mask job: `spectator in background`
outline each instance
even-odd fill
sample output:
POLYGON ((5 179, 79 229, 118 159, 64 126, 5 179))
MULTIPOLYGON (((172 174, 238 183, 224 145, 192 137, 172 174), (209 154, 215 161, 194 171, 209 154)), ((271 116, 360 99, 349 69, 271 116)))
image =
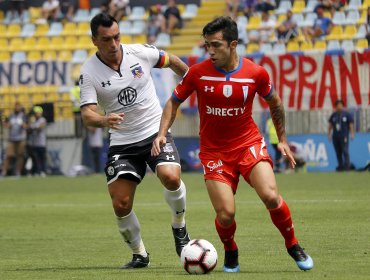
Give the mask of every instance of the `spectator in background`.
POLYGON ((354 132, 353 119, 352 115, 348 112, 344 110, 344 104, 342 100, 337 100, 335 103, 335 112, 331 115, 329 119, 328 134, 329 141, 333 141, 334 146, 338 162, 337 172, 338 171, 350 170, 349 143, 349 133, 353 141, 354 137, 354 132))
POLYGON ((158 34, 160 33, 163 19, 163 16, 161 12, 161 4, 156 4, 158 5, 154 5, 149 8, 149 15, 147 27, 147 38, 148 44, 154 44, 158 34))
POLYGON ((297 23, 293 18, 293 14, 291 10, 288 10, 286 15, 287 17, 277 29, 277 35, 279 42, 283 43, 287 43, 290 39, 297 37, 298 33, 297 23))
POLYGON ((256 6, 256 0, 242 0, 242 6, 244 15, 248 18, 253 15, 255 4, 256 6))
POLYGON ((316 9, 317 18, 315 19, 314 24, 312 27, 307 27, 302 29, 303 34, 306 40, 311 42, 315 40, 316 39, 321 38, 329 34, 330 34, 331 31, 333 27, 333 23, 330 18, 324 16, 324 10, 323 6, 317 6, 316 9))
POLYGON ((12 19, 13 19, 17 18, 17 14, 22 21, 23 19, 23 14, 25 6, 24 5, 25 0, 10 0, 11 4, 10 6, 11 6, 12 19))
POLYGON ((268 118, 266 125, 266 133, 268 137, 269 141, 275 152, 274 162, 273 167, 274 165, 274 172, 281 172, 280 167, 282 156, 282 154, 278 147, 279 140, 271 117, 268 118))
POLYGON ((232 19, 236 20, 239 8, 240 2, 239 0, 225 0, 226 8, 225 14, 226 16, 230 16, 232 19))
POLYGON ((75 136, 77 137, 81 137, 82 135, 82 123, 80 107, 80 91, 79 80, 75 80, 75 84, 70 90, 70 96, 72 103, 72 109, 74 116, 75 136))
POLYGON ((6 151, 6 155, 3 163, 2 170, 2 176, 6 176, 8 172, 9 166, 11 161, 14 156, 16 160, 14 176, 20 176, 23 168, 25 154, 26 136, 27 121, 25 113, 23 108, 19 102, 16 102, 14 112, 5 120, 4 127, 9 128, 9 135, 8 133, 9 140, 6 151))
POLYGON ((164 19, 162 22, 162 32, 168 33, 169 34, 171 33, 177 28, 181 29, 183 25, 182 19, 180 13, 180 12, 176 4, 175 0, 168 0, 167 3, 167 8, 164 13, 164 19))
POLYGON ((296 165, 294 170, 291 167, 288 160, 286 159, 285 158, 285 162, 286 168, 285 173, 291 173, 295 170, 295 172, 298 172, 299 170, 303 170, 303 172, 306 172, 306 161, 305 161, 303 149, 302 144, 292 141, 288 143, 290 149, 293 155, 295 162, 296 160, 296 165))
POLYGON ((72 0, 60 0, 60 8, 61 20, 72 21, 74 14, 74 6, 72 2, 72 0))
POLYGON ((94 168, 95 173, 99 173, 101 172, 100 167, 100 156, 103 145, 103 129, 99 127, 87 127, 87 137, 88 143, 90 150, 94 168))
POLYGON ((31 131, 30 139, 31 141, 31 146, 32 154, 35 160, 35 174, 45 178, 46 174, 46 128, 47 122, 43 115, 43 108, 40 106, 34 106, 33 109, 34 115, 31 119, 29 123, 29 128, 31 131))
POLYGON ((272 1, 268 0, 257 0, 257 2, 254 7, 254 11, 257 12, 267 12, 275 9, 276 7, 274 3, 272 1))
POLYGON ((58 19, 59 9, 59 1, 57 0, 47 0, 43 3, 42 8, 42 17, 44 21, 55 21, 58 19))
POLYGON ((368 42, 368 46, 370 47, 370 7, 368 7, 367 12, 367 16, 366 31, 367 31, 366 38, 368 42))
POLYGON ((124 16, 125 16, 129 15, 130 11, 129 0, 110 0, 108 6, 108 13, 112 16, 119 22, 122 18, 124 16))
POLYGON ((249 41, 261 44, 262 43, 266 43, 270 41, 272 35, 273 35, 276 23, 275 19, 271 17, 267 11, 263 11, 261 16, 262 20, 258 30, 252 30, 249 34, 249 41))

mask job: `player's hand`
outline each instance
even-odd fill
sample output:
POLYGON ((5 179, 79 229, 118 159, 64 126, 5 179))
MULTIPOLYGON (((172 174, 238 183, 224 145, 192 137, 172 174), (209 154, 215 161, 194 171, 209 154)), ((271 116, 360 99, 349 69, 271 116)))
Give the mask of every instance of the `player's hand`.
POLYGON ((291 168, 295 168, 296 163, 294 157, 294 156, 290 149, 288 144, 285 142, 279 142, 277 148, 281 151, 282 155, 286 157, 288 160, 290 164, 291 168))
POLYGON ((153 142, 151 151, 151 155, 153 156, 157 156, 159 155, 161 151, 161 147, 165 145, 166 143, 166 137, 164 136, 158 136, 153 142))
POLYGON ((112 129, 116 129, 116 130, 120 129, 120 125, 122 122, 124 118, 124 113, 120 113, 116 114, 117 113, 110 113, 106 118, 107 127, 112 129))

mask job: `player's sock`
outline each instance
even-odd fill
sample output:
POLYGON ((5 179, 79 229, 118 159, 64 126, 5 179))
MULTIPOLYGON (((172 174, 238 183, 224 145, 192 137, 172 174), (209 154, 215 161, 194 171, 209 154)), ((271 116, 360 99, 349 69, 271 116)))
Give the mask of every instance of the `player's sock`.
POLYGON ((123 217, 117 217, 117 222, 119 230, 124 240, 132 250, 134 255, 135 254, 139 254, 143 256, 143 257, 147 257, 147 253, 141 237, 140 230, 140 225, 136 215, 133 210, 129 213, 129 214, 123 217))
POLYGON ((176 229, 177 228, 183 228, 185 225, 185 220, 186 198, 186 189, 185 185, 182 180, 178 189, 174 191, 170 191, 165 188, 164 189, 164 193, 165 199, 172 211, 172 227, 176 229))
POLYGON ((226 227, 220 224, 216 216, 215 223, 216 229, 221 240, 223 242, 225 251, 234 251, 238 249, 237 245, 234 239, 234 235, 236 230, 236 223, 234 219, 233 223, 230 226, 226 227))
POLYGON ((279 230, 283 237, 284 237, 285 241, 286 248, 290 248, 294 245, 299 243, 295 236, 293 222, 292 224, 291 214, 287 204, 285 202, 281 196, 280 197, 280 202, 277 208, 271 209, 269 209, 270 214, 272 221, 274 224, 279 230))

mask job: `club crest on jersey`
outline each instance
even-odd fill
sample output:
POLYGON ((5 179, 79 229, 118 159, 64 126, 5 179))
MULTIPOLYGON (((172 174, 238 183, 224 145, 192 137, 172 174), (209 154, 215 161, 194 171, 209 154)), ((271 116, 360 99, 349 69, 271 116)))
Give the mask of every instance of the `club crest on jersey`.
POLYGON ((224 85, 223 88, 223 95, 227 98, 229 98, 232 94, 232 85, 224 85))
POLYGON ((143 69, 142 71, 142 66, 138 65, 140 64, 136 64, 130 67, 130 68, 134 78, 141 78, 144 74, 143 69))

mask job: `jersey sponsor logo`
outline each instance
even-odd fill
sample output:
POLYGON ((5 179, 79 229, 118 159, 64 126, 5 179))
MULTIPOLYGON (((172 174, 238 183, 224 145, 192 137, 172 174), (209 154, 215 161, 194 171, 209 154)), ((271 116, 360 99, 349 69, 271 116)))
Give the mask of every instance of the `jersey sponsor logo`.
POLYGON ((245 112, 245 107, 233 108, 223 108, 211 107, 206 105, 206 114, 218 116, 232 116, 230 117, 241 115, 245 112))
POLYGON ((134 78, 141 78, 144 74, 143 69, 142 71, 142 66, 139 65, 139 63, 136 64, 131 66, 130 68, 134 78))
POLYGON ((166 143, 164 147, 163 145, 163 152, 167 153, 171 153, 175 151, 174 150, 171 144, 172 143, 166 143))
POLYGON ((229 98, 232 94, 232 85, 224 85, 223 88, 223 95, 227 98, 229 98))
POLYGON ((107 174, 111 176, 114 175, 115 171, 114 167, 112 166, 108 166, 107 169, 107 174))
POLYGON ((124 88, 126 89, 121 90, 118 96, 118 101, 121 105, 125 106, 129 106, 133 104, 135 101, 137 97, 137 93, 135 89, 131 87, 124 88))
POLYGON ((110 80, 109 80, 105 82, 101 82, 102 87, 111 86, 111 84, 110 80))
POLYGON ((209 92, 214 92, 214 86, 204 86, 204 91, 206 92, 211 91, 209 92))
MULTIPOLYGON (((208 169, 209 167, 210 172, 211 172, 220 167, 224 165, 223 164, 221 160, 216 161, 218 162, 213 161, 209 161, 207 164, 208 169)), ((222 169, 221 172, 218 173, 222 173, 222 169)))

